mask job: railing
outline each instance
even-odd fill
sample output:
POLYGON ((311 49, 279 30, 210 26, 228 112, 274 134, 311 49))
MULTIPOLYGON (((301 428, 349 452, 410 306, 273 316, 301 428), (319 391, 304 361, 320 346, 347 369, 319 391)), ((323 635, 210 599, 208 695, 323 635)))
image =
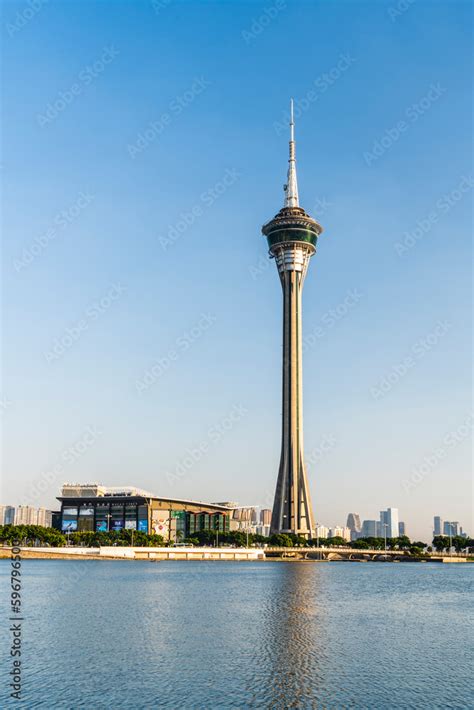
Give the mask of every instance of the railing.
MULTIPOLYGON (((377 549, 369 548, 371 549, 354 548, 342 546, 321 546, 317 547, 311 546, 303 547, 286 547, 268 546, 263 548, 265 552, 316 552, 322 552, 326 553, 335 552, 347 552, 357 554, 399 555, 412 556, 411 550, 391 550, 377 549)), ((471 553, 457 552, 450 553, 445 551, 441 552, 433 551, 422 554, 431 557, 465 557, 471 553)))

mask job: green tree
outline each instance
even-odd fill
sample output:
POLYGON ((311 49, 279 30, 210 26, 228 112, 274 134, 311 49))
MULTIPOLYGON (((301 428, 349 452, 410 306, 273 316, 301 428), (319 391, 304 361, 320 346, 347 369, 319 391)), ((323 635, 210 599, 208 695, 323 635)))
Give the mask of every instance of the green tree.
POLYGON ((57 530, 53 528, 47 528, 35 525, 7 525, 5 526, 0 526, 0 541, 4 544, 10 545, 15 541, 19 541, 21 545, 29 546, 34 545, 58 547, 65 545, 65 537, 57 530))
POLYGON ((411 545, 411 542, 409 537, 405 535, 398 537, 398 549, 409 549, 411 545))
POLYGON ((282 547, 293 547, 293 540, 288 534, 279 534, 275 534, 271 535, 269 539, 269 543, 271 546, 282 547))
POLYGON ((335 536, 333 537, 328 537, 325 542, 325 545, 330 547, 335 546, 344 546, 347 544, 345 540, 341 537, 339 536, 335 536))
POLYGON ((183 542, 191 546, 197 546, 199 545, 199 541, 198 538, 194 537, 187 537, 189 538, 184 538, 183 542))
POLYGON ((448 549, 449 547, 449 537, 443 535, 439 535, 434 537, 432 542, 435 549, 439 552, 441 552, 448 549))
POLYGON ((466 544, 470 541, 466 538, 460 536, 456 536, 452 538, 452 543, 456 551, 456 552, 460 552, 468 547, 468 544, 466 544))

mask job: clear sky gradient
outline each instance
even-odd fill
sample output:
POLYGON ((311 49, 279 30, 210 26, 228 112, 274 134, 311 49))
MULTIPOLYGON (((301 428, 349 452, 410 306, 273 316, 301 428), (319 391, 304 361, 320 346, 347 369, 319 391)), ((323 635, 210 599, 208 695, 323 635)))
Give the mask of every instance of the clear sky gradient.
POLYGON ((471 59, 471 14, 468 2, 181 2, 5 2, 3 9, 3 176, 4 198, 3 297, 3 503, 53 506, 62 481, 99 481, 109 485, 134 484, 163 495, 271 506, 280 453, 282 289, 259 228, 281 208, 287 165, 287 120, 290 95, 295 99, 298 172, 301 205, 325 226, 304 286, 304 384, 305 446, 316 518, 323 524, 344 524, 349 510, 371 520, 386 506, 397 506, 411 536, 430 539, 433 514, 459 521, 472 533, 470 434, 472 419, 470 382, 471 272, 470 211, 472 194, 470 73, 471 59))

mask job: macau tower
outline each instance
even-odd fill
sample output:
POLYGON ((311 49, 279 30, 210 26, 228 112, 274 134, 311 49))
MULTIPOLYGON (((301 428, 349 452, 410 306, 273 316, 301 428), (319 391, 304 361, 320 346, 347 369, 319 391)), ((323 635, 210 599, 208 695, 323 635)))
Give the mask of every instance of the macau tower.
POLYGON ((309 538, 313 537, 315 525, 303 453, 302 350, 302 289, 310 258, 315 253, 318 236, 322 233, 322 227, 299 206, 295 151, 293 105, 291 100, 290 119, 289 166, 283 207, 274 218, 262 227, 262 232, 267 238, 270 257, 275 259, 281 283, 283 298, 282 432, 281 455, 271 522, 271 533, 293 533, 309 538))

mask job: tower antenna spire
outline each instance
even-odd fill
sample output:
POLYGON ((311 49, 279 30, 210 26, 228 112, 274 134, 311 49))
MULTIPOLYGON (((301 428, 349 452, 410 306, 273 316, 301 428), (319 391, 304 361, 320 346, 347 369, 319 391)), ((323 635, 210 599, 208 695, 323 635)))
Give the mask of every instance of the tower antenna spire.
POLYGON ((294 129, 294 109, 293 100, 291 97, 290 102, 290 130, 289 153, 289 162, 287 180, 287 184, 285 187, 285 196, 284 207, 295 207, 299 206, 298 189, 297 183, 295 150, 294 129))

